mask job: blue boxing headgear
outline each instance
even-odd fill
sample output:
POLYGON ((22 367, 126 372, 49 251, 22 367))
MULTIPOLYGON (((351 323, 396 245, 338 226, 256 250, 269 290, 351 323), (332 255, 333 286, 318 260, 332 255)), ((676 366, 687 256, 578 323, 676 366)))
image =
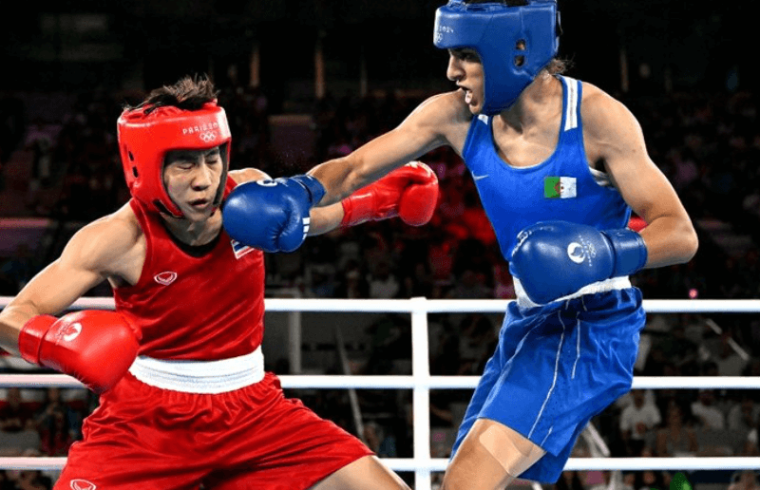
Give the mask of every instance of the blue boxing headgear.
POLYGON ((489 115, 497 114, 512 105, 521 93, 557 53, 559 44, 559 22, 556 0, 527 0, 527 5, 511 7, 497 2, 467 4, 460 0, 450 0, 448 4, 437 9, 434 33, 434 43, 436 47, 444 49, 469 48, 475 50, 480 57, 484 72, 484 98, 482 112, 489 115))

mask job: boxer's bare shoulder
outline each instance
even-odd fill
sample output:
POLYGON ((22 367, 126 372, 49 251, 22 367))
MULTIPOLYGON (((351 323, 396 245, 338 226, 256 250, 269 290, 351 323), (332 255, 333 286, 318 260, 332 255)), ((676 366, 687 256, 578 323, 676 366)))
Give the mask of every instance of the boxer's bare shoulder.
POLYGON ((146 239, 132 208, 127 204, 115 212, 91 222, 76 233, 60 258, 65 261, 71 260, 86 269, 99 272, 115 286, 121 286, 127 284, 137 284, 146 255, 146 239))

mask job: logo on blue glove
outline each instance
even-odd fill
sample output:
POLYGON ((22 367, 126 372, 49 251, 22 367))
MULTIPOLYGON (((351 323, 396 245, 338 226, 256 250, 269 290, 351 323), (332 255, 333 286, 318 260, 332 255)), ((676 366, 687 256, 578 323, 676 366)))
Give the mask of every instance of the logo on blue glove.
POLYGON ((261 186, 266 187, 273 187, 279 184, 276 180, 266 179, 264 180, 259 180, 255 181, 255 183, 261 186))
POLYGON ((568 245, 567 250, 568 257, 575 263, 580 264, 585 260, 586 256, 585 252, 582 245, 576 242, 573 242, 568 245))
POLYGON ((570 242, 567 247, 567 257, 573 262, 577 264, 582 264, 586 261, 588 261, 588 266, 592 267, 594 259, 597 254, 596 248, 592 242, 579 237, 579 242, 570 242))

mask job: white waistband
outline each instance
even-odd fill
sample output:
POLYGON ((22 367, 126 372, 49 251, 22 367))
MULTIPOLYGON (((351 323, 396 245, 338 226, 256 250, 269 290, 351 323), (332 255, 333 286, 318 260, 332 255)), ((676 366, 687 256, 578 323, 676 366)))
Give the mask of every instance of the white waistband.
MULTIPOLYGON (((630 280, 628 276, 621 276, 593 283, 582 288, 572 294, 556 299, 551 303, 564 301, 585 295, 629 288, 632 287, 630 280)), ((533 302, 527 295, 518 278, 513 278, 513 281, 518 305, 522 308, 531 308, 542 305, 533 302)))
POLYGON ((264 361, 260 346, 252 353, 238 357, 214 361, 162 360, 143 356, 139 356, 129 369, 130 373, 142 382, 155 387, 168 390, 191 393, 206 394, 215 394, 232 391, 254 384, 262 380, 264 376, 264 361))

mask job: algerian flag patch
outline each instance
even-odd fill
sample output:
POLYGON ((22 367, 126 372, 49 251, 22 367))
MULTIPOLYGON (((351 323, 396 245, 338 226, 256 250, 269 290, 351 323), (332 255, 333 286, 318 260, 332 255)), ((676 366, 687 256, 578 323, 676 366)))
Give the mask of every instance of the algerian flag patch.
POLYGON ((573 198, 577 197, 576 178, 572 177, 545 177, 544 184, 544 197, 547 198, 561 198, 559 199, 573 198))

